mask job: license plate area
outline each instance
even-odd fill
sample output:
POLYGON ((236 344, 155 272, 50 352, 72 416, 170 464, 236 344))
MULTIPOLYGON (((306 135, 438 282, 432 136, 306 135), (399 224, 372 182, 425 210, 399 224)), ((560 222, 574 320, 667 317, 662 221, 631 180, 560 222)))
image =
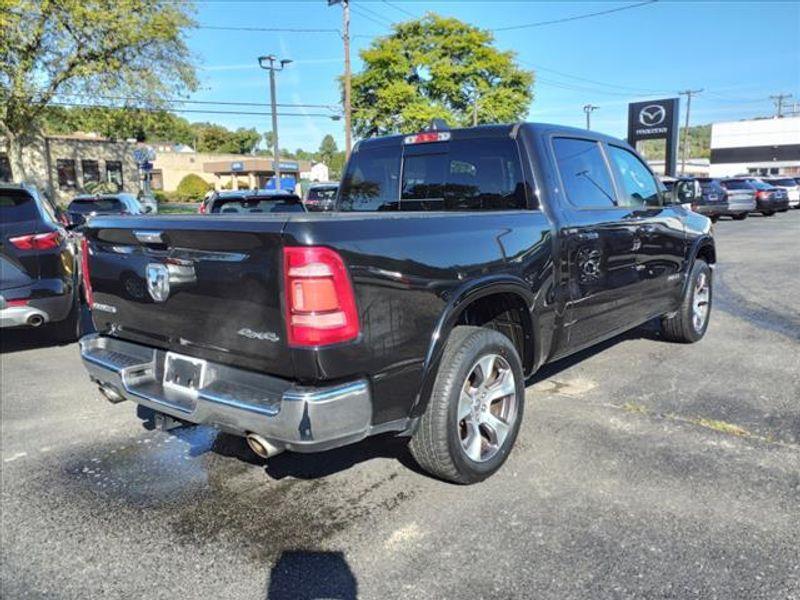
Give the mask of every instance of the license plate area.
POLYGON ((207 361, 170 352, 165 355, 163 382, 163 387, 196 397, 199 389, 203 387, 205 383, 207 368, 207 361))

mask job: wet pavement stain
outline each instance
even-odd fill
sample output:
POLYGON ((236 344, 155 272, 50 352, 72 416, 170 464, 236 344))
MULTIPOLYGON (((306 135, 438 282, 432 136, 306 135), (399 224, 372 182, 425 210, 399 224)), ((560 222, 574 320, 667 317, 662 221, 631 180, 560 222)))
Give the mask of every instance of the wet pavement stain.
POLYGON ((398 490, 397 472, 406 468, 397 462, 392 472, 366 470, 358 476, 359 485, 341 489, 339 472, 371 454, 358 446, 318 455, 276 457, 272 461, 283 458, 282 478, 271 477, 264 461, 251 453, 242 439, 205 427, 189 427, 167 433, 149 432, 127 443, 77 451, 62 472, 66 479, 63 487, 84 504, 87 510, 117 510, 166 530, 176 543, 196 550, 207 545, 228 544, 239 548, 244 556, 259 563, 272 560, 286 548, 320 548, 329 538, 353 525, 395 510, 416 496, 413 489, 398 490), (306 465, 297 478, 288 474, 298 460, 306 465))

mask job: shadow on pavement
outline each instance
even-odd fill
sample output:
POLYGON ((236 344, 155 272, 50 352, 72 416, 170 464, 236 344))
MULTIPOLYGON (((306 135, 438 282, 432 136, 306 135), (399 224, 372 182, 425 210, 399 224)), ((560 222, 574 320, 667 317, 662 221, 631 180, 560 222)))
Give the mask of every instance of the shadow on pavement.
POLYGON ((266 600, 314 600, 322 598, 336 600, 356 600, 358 593, 357 579, 350 568, 342 552, 304 551, 283 551, 271 570, 266 600))
MULTIPOLYGON (((78 340, 65 341, 57 338, 54 328, 50 323, 38 328, 22 328, 0 329, 0 354, 4 354, 36 349, 69 345, 78 340)), ((84 307, 81 317, 81 331, 85 334, 93 331, 93 327, 90 312, 84 307)))

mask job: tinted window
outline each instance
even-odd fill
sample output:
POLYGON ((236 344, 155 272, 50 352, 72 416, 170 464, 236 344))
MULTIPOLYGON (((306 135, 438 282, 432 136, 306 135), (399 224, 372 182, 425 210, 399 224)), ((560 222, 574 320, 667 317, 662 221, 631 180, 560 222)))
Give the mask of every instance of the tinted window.
POLYGON ((39 219, 39 214, 35 201, 27 192, 6 190, 0 192, 0 222, 16 222, 34 220, 39 219))
POLYGON ((568 138, 554 138, 553 143, 558 168, 566 195, 573 205, 583 208, 601 208, 614 206, 613 191, 610 175, 598 144, 593 141, 568 138))
POLYGON ((651 206, 656 206, 660 204, 659 190, 655 178, 649 170, 636 155, 625 149, 614 146, 608 146, 610 158, 619 175, 623 196, 620 200, 620 205, 629 207, 646 205, 651 206))
POLYGON ((396 209, 399 180, 400 162, 400 152, 398 147, 375 147, 365 146, 351 156, 341 185, 340 204, 339 209, 345 211, 371 211, 396 209))
POLYGON ((306 212, 298 197, 257 198, 241 198, 219 199, 213 203, 211 213, 232 214, 289 213, 306 212))
POLYGON ((83 175, 83 185, 85 186, 91 183, 96 183, 100 181, 100 175, 98 163, 96 160, 83 160, 81 164, 83 175))
MULTIPOLYGON (((350 165, 342 185, 340 210, 400 210, 404 211, 457 210, 487 210, 524 209, 526 205, 525 187, 515 141, 508 139, 483 139, 479 140, 458 140, 447 143, 424 144, 406 147, 402 167, 402 180, 397 182, 400 148, 365 148, 358 153, 366 155, 374 153, 381 166, 375 170, 373 181, 382 180, 380 202, 357 202, 349 176, 364 170, 360 165, 350 165), (380 168, 387 168, 384 174, 380 168)), ((353 178, 354 182, 364 180, 353 178)))
POLYGON ((122 213, 125 209, 125 205, 119 200, 115 198, 98 198, 96 199, 74 200, 68 207, 69 212, 81 214, 88 214, 93 212, 100 213, 122 213))
POLYGON ((722 182, 722 186, 728 189, 737 190, 746 190, 751 191, 752 187, 746 182, 742 180, 728 180, 722 182))
POLYGON ((75 161, 71 159, 57 159, 56 165, 58 178, 58 184, 61 189, 69 189, 77 187, 77 182, 75 165, 75 161))
POLYGON ((750 185, 760 190, 768 190, 772 189, 772 186, 763 182, 759 180, 749 180, 750 185))
POLYGON ((3 154, 0 154, 0 181, 5 182, 10 182, 12 177, 11 170, 10 161, 7 155, 3 154))
POLYGON ((770 184, 781 186, 786 186, 793 187, 798 184, 792 179, 788 178, 779 178, 777 179, 771 179, 767 180, 770 184))
POLYGON ((330 188, 313 188, 309 189, 308 195, 308 199, 313 200, 331 200, 335 198, 337 190, 337 188, 334 187, 330 188))

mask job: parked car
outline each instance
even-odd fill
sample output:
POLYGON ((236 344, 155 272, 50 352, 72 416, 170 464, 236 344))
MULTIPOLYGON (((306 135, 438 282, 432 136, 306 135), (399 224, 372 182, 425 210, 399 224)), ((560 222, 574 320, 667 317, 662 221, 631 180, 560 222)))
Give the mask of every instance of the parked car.
POLYGON ((725 189, 721 184, 720 180, 715 178, 695 178, 700 185, 702 192, 700 196, 692 205, 692 210, 705 215, 715 221, 721 216, 730 214, 727 195, 725 189))
POLYGON ((747 218, 748 214, 757 210, 756 191, 750 184, 743 180, 735 179, 724 179, 719 182, 725 192, 728 207, 728 212, 735 220, 743 220, 747 218))
POLYGON ((306 207, 309 211, 329 211, 334 209, 338 187, 338 183, 314 183, 309 186, 304 203, 306 207))
POLYGON ((150 194, 140 193, 137 197, 142 212, 148 214, 154 214, 158 213, 158 202, 154 195, 150 194))
POLYGON ((742 178, 733 178, 724 180, 724 185, 726 189, 730 189, 732 184, 738 186, 742 184, 749 186, 754 191, 756 202, 756 209, 752 212, 759 212, 765 216, 771 216, 780 211, 784 211, 788 209, 788 196, 785 191, 765 183, 758 178, 752 177, 744 177, 742 178))
MULTIPOLYGON (((424 469, 443 479, 467 484, 484 479, 501 467, 515 442, 524 410, 525 381, 541 366, 658 317, 665 340, 696 342, 704 336, 710 317, 715 249, 710 220, 677 204, 636 152, 624 142, 592 131, 541 124, 515 124, 448 130, 361 140, 352 151, 339 192, 336 219, 322 213, 272 214, 255 219, 236 213, 225 219, 190 216, 126 218, 97 216, 86 230, 97 333, 83 338, 80 349, 87 371, 110 401, 132 400, 161 427, 203 422, 246 437, 252 450, 264 458, 282 451, 316 452, 348 444, 384 431, 411 437, 410 450, 424 469), (146 282, 147 296, 141 299, 118 292, 123 254, 125 266, 146 282)), ((672 193, 691 203, 697 182, 679 182, 672 193)))
POLYGON ((80 268, 78 255, 68 239, 67 231, 57 218, 49 202, 45 201, 34 188, 26 185, 0 184, 0 236, 2 240, 0 247, 0 328, 21 327, 37 328, 49 324, 55 337, 65 341, 75 340, 80 332, 80 268))
POLYGON ((788 177, 769 177, 762 180, 766 183, 780 189, 786 190, 790 207, 795 208, 800 208, 800 184, 794 178, 788 177))
POLYGON ((205 203, 204 214, 251 214, 307 212, 299 196, 291 192, 270 190, 247 191, 220 192, 214 195, 205 203))
POLYGON ((125 193, 117 193, 115 194, 91 195, 80 195, 73 199, 67 207, 67 213, 71 224, 75 226, 83 225, 86 221, 87 217, 102 214, 137 215, 143 213, 142 206, 133 194, 125 193))

